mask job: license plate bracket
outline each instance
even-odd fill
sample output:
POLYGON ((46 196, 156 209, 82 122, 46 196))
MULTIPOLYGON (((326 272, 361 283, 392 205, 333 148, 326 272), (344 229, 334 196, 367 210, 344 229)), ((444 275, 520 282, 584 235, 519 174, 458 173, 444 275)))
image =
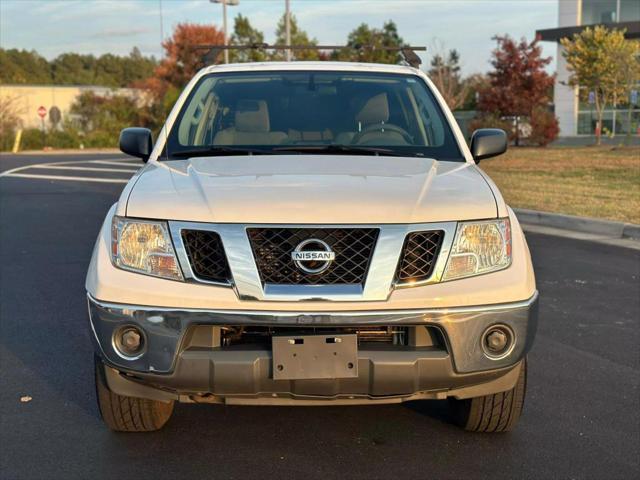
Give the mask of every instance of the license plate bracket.
POLYGON ((343 378, 353 378, 358 376, 358 367, 357 334, 325 334, 321 335, 272 336, 273 376, 274 380, 332 379, 343 378))

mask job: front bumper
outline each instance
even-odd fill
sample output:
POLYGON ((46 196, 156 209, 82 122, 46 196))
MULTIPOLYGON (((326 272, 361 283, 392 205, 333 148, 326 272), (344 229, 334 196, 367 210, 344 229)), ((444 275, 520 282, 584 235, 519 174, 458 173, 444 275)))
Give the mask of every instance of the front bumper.
POLYGON ((231 396, 280 395, 334 397, 341 396, 390 397, 414 395, 419 392, 448 390, 497 380, 513 371, 531 347, 537 326, 538 292, 529 299, 521 302, 485 306, 401 311, 326 312, 308 313, 174 309, 104 303, 88 296, 90 320, 98 352, 107 365, 136 381, 173 392, 231 396), (193 344, 187 341, 191 327, 204 325, 254 325, 297 328, 390 325, 434 327, 441 330, 447 348, 419 347, 388 348, 372 347, 358 350, 358 378, 327 380, 273 380, 270 350, 263 347, 234 348, 193 344), (503 325, 513 331, 514 345, 506 354, 498 358, 492 358, 485 354, 481 344, 482 335, 491 325, 503 325), (125 325, 135 325, 145 333, 145 350, 136 358, 123 357, 114 346, 114 335, 125 325))

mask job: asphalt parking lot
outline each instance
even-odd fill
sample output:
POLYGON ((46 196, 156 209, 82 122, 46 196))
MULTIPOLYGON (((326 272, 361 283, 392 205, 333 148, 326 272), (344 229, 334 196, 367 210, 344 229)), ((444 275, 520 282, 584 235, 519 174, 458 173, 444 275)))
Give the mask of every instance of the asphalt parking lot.
POLYGON ((116 155, 72 156, 4 156, 0 157, 0 479, 39 478, 289 478, 638 478, 640 471, 640 251, 589 242, 532 233, 528 235, 541 294, 540 322, 536 343, 530 355, 528 395, 523 417, 515 432, 499 435, 468 434, 447 423, 445 402, 359 407, 233 407, 179 404, 170 422, 161 432, 150 434, 116 434, 108 431, 99 418, 94 398, 92 348, 86 314, 84 278, 95 238, 105 214, 139 163, 116 155))

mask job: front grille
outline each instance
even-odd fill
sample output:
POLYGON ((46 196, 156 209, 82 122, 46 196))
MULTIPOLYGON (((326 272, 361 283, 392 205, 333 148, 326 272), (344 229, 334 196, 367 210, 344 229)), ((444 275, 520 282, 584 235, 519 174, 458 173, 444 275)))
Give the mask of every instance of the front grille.
POLYGON ((396 275, 396 281, 399 285, 427 280, 431 275, 433 271, 444 235, 444 231, 427 231, 423 232, 413 232, 408 234, 405 240, 401 256, 396 275))
POLYGON ((202 280, 215 282, 228 283, 231 279, 230 271, 220 236, 214 232, 202 230, 182 230, 182 237, 191 268, 195 276, 202 280))
POLYGON ((379 232, 377 228, 251 228, 247 230, 256 264, 263 284, 310 285, 351 285, 364 283, 379 232), (317 274, 307 273, 298 268, 292 259, 291 254, 300 243, 309 239, 317 239, 327 243, 335 254, 335 259, 326 270, 317 274))

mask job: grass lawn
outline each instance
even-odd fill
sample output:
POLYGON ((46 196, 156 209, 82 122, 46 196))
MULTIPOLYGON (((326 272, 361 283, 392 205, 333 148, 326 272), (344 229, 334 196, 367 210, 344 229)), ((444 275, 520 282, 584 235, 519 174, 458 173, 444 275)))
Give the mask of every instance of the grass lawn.
POLYGON ((510 206, 545 211, 608 219, 640 224, 640 147, 612 147, 584 147, 510 148, 505 155, 482 161, 480 165, 496 183, 510 206))

